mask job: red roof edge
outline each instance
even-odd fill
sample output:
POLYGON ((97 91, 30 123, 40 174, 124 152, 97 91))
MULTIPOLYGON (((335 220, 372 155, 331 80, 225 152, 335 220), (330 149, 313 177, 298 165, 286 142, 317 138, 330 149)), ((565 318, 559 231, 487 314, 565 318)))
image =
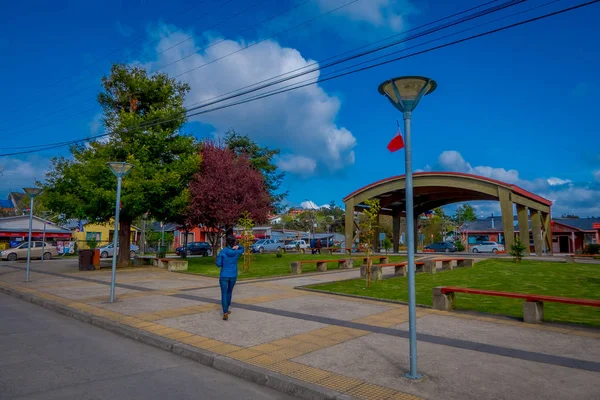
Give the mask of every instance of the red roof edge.
MULTIPOLYGON (((413 177, 424 176, 453 176, 469 178, 493 183, 510 189, 514 192, 532 200, 539 202, 548 206, 552 206, 552 202, 549 200, 523 189, 516 185, 507 183, 501 181, 486 177, 465 173, 441 171, 442 172, 421 172, 413 173, 413 177)), ((386 178, 367 185, 351 193, 342 199, 344 201, 366 190, 394 180, 404 179, 404 175, 399 175, 387 178, 386 178)))

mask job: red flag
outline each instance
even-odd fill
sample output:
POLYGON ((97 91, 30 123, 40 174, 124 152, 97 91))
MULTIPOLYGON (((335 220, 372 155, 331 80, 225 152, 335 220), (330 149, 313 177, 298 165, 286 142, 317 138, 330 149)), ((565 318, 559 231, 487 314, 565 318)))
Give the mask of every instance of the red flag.
POLYGON ((404 148, 404 142, 401 134, 399 124, 397 120, 398 128, 398 130, 396 136, 388 143, 387 147, 390 152, 395 152, 403 148, 404 148))

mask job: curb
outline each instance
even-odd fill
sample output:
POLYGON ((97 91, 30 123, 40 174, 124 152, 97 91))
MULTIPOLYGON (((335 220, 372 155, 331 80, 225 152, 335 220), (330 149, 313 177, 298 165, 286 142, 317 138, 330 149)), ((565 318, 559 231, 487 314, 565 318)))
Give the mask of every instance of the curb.
POLYGON ((169 339, 132 327, 101 317, 95 316, 80 310, 73 309, 67 306, 7 287, 0 286, 0 292, 37 305, 47 309, 93 325, 103 329, 157 348, 179 355, 233 376, 270 388, 289 395, 308 400, 351 400, 356 398, 323 387, 305 382, 230 358, 169 339))

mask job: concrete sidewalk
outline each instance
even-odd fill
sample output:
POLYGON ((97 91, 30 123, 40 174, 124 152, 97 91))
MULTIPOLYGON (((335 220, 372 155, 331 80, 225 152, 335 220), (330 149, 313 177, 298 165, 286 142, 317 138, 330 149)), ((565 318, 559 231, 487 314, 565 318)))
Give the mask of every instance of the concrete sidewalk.
POLYGON ((62 260, 34 264, 29 283, 24 283, 24 264, 0 263, 0 290, 114 330, 118 328, 131 337, 136 337, 227 371, 305 398, 424 399, 600 399, 600 330, 548 325, 528 325, 514 319, 465 314, 439 312, 424 308, 418 308, 419 372, 425 375, 424 381, 414 382, 402 378, 408 366, 408 313, 405 305, 295 290, 296 286, 355 277, 360 273, 356 270, 263 281, 241 282, 235 287, 232 314, 227 322, 221 320, 218 283, 216 279, 167 272, 152 268, 125 269, 117 272, 117 303, 108 303, 110 270, 76 272, 75 262, 62 260))

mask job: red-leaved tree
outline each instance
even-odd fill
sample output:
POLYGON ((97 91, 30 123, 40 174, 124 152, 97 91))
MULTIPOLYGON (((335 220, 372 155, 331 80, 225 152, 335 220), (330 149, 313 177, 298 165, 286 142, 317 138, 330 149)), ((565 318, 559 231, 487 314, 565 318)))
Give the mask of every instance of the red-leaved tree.
POLYGON ((234 152, 221 145, 208 141, 203 144, 200 171, 194 177, 189 186, 190 196, 190 204, 188 212, 188 225, 202 225, 215 233, 208 236, 215 254, 218 242, 223 235, 231 233, 234 226, 246 210, 253 220, 259 223, 265 222, 268 214, 272 207, 262 173, 254 169, 246 156, 236 156, 234 152))

